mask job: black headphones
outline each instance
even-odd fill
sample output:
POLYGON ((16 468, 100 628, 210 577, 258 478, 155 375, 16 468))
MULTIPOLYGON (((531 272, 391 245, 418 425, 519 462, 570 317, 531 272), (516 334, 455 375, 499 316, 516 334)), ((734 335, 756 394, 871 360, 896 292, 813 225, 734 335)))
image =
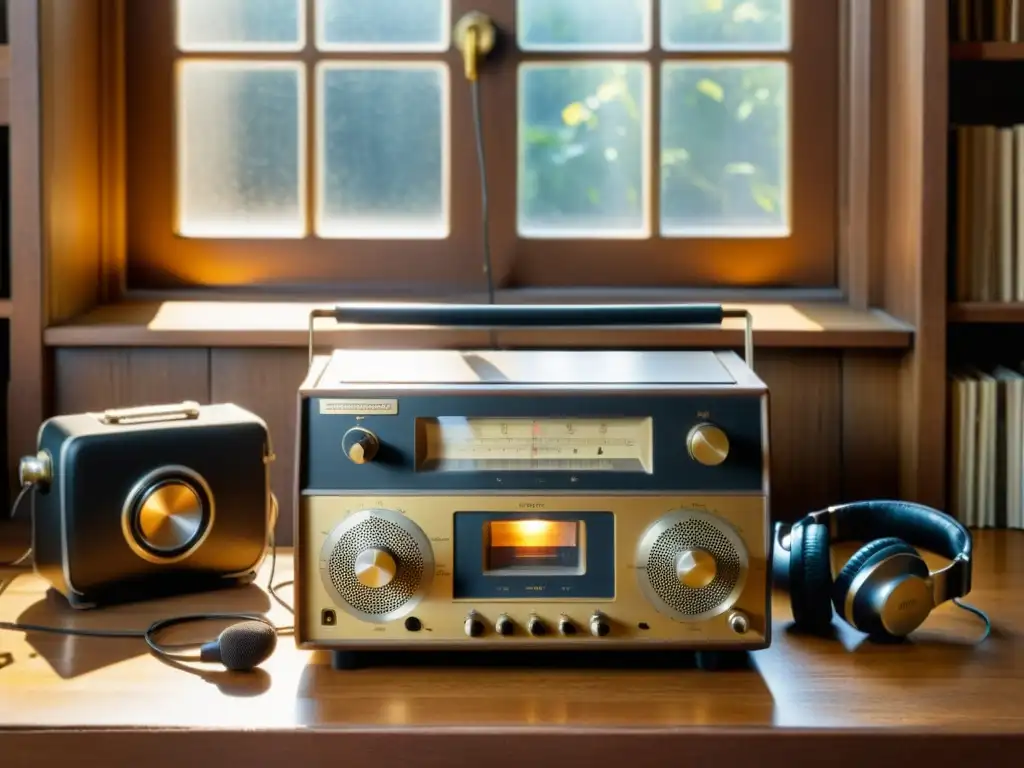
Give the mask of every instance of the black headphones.
POLYGON ((971 588, 971 562, 972 540, 969 531, 951 516, 932 508, 909 502, 884 500, 849 503, 814 512, 793 525, 775 524, 772 569, 774 587, 789 593, 795 625, 802 629, 819 632, 831 625, 832 609, 851 626, 877 639, 903 638, 919 627, 938 604, 966 596, 971 588), (830 555, 831 544, 845 541, 866 542, 847 562, 833 582, 830 555), (915 546, 951 560, 950 564, 932 573, 915 546))

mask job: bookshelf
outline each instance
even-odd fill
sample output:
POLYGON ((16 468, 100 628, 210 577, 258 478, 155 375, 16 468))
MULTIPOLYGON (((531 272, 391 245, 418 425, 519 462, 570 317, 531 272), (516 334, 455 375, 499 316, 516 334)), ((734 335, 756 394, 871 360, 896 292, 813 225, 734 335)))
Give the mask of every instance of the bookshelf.
POLYGON ((951 47, 950 58, 954 61, 1019 61, 1024 60, 1024 43, 1018 42, 952 42, 951 47))
POLYGON ((947 219, 947 299, 946 324, 947 466, 946 507, 963 522, 973 528, 1024 528, 1024 101, 1016 84, 1024 77, 1024 0, 953 0, 949 1, 949 83, 947 219))

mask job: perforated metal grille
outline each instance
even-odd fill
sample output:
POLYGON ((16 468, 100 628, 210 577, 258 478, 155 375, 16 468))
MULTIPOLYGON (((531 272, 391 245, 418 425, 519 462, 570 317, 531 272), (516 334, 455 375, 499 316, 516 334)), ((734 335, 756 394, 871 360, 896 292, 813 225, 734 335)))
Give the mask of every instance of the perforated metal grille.
POLYGON ((416 594, 421 585, 424 569, 424 557, 414 538, 399 526, 378 517, 372 517, 358 524, 341 536, 331 553, 328 566, 331 583, 341 598, 356 610, 368 615, 381 616, 397 611, 416 594), (368 588, 358 581, 355 574, 355 559, 363 551, 371 548, 381 549, 390 553, 397 563, 397 573, 388 585, 378 588, 368 588))
POLYGON ((713 523, 699 517, 682 519, 658 536, 651 548, 647 563, 647 576, 654 591, 669 607, 684 616, 699 616, 719 608, 732 594, 742 574, 742 565, 740 557, 732 543, 713 523), (679 581, 676 571, 676 559, 681 552, 700 548, 715 557, 717 567, 715 577, 707 586, 697 589, 687 587, 679 581))

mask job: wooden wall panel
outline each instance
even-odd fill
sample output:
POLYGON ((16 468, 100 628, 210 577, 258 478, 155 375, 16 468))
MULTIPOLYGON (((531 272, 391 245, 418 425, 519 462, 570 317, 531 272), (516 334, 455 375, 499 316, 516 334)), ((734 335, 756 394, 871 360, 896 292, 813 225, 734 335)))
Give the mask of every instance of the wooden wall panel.
POLYGON ((280 509, 276 530, 278 544, 291 545, 293 537, 293 492, 296 438, 297 391, 307 371, 307 355, 305 349, 251 349, 241 350, 213 349, 211 353, 211 401, 216 402, 232 402, 261 416, 268 424, 277 458, 271 470, 272 488, 277 497, 280 509))
POLYGON ((842 362, 842 428, 841 463, 843 471, 842 497, 845 501, 896 497, 899 493, 900 480, 899 463, 900 374, 902 362, 902 355, 883 355, 860 352, 846 352, 842 362))
MULTIPOLYGON (((795 520, 811 510, 849 499, 889 496, 898 494, 898 382, 901 363, 899 356, 861 352, 761 350, 757 356, 757 371, 771 388, 772 507, 775 520, 795 520)), ((296 434, 296 390, 307 369, 304 349, 237 349, 153 350, 61 349, 56 352, 56 402, 63 413, 194 399, 204 402, 233 402, 263 417, 270 428, 277 459, 272 469, 272 485, 281 507, 277 541, 287 546, 293 539, 292 485, 294 481, 296 434)))
POLYGON ((101 227, 102 215, 99 108, 101 103, 100 52, 100 0, 46 0, 40 4, 43 48, 43 116, 44 248, 51 277, 47 287, 47 317, 50 322, 63 322, 93 307, 96 302, 101 260, 101 227))
POLYGON ((203 403, 209 402, 209 351, 205 349, 101 349, 61 349, 56 352, 55 369, 55 407, 57 413, 74 413, 194 400, 203 403))
POLYGON ((815 509, 835 503, 839 498, 842 486, 840 461, 842 437, 841 367, 839 354, 831 351, 801 352, 782 352, 771 350, 758 352, 755 362, 756 371, 767 384, 771 392, 772 516, 775 521, 792 521, 815 509))

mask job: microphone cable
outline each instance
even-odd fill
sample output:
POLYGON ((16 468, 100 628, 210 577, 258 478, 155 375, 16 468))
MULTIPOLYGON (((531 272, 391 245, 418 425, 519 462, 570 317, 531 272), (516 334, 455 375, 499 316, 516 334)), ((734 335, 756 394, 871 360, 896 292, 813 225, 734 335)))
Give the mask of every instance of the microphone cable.
MULTIPOLYGON (((163 661, 171 662, 178 666, 180 661, 203 661, 199 655, 184 656, 176 652, 180 649, 201 647, 206 642, 196 642, 173 644, 160 643, 155 637, 165 629, 183 624, 210 621, 258 622, 269 627, 279 636, 294 632, 294 626, 277 627, 269 618, 259 614, 241 613, 203 613, 168 617, 154 621, 145 629, 83 629, 0 621, 0 630, 28 633, 40 633, 71 637, 115 639, 140 639, 144 641, 152 653, 163 661)), ((271 597, 293 616, 294 608, 278 594, 278 590, 294 584, 293 579, 274 584, 277 554, 276 537, 272 529, 269 536, 270 566, 267 590, 271 597)), ((35 489, 35 484, 24 484, 12 506, 12 518, 28 493, 35 489)), ((31 546, 18 560, 1 567, 16 567, 22 565, 32 554, 31 546)), ((275 494, 271 493, 270 500, 273 511, 271 520, 277 521, 278 502, 275 494)))

